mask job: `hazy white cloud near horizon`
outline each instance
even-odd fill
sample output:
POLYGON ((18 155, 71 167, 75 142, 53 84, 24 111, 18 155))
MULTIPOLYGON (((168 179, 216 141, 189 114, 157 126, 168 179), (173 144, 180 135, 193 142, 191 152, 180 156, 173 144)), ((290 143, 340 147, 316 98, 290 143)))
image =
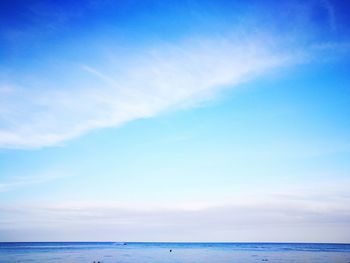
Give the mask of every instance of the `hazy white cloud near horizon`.
POLYGON ((336 242, 347 242, 349 227, 350 211, 347 205, 349 197, 334 202, 330 202, 323 198, 313 199, 306 194, 294 197, 277 195, 248 197, 250 196, 243 196, 233 204, 203 206, 203 204, 184 205, 160 207, 132 207, 103 204, 60 204, 48 206, 44 205, 12 208, 0 207, 4 214, 0 218, 2 240, 12 241, 75 241, 84 240, 109 241, 222 241, 248 242, 253 240, 257 242, 285 242, 287 236, 289 242, 325 242, 329 240, 336 242), (12 234, 5 233, 8 228, 12 228, 12 234), (60 229, 64 229, 70 233, 59 233, 60 229), (56 238, 48 240, 47 233, 56 238), (31 231, 36 231, 35 240, 33 238, 31 231), (299 232, 302 228, 305 232, 302 237, 299 232), (334 233, 334 223, 338 228, 334 233), (344 234, 339 235, 338 231, 344 234))
POLYGON ((44 201, 36 204, 24 203, 14 206, 0 204, 0 241, 79 241, 84 240, 107 241, 213 241, 225 241, 248 242, 253 240, 257 242, 285 242, 287 237, 289 242, 326 242, 330 240, 334 242, 347 242, 350 225, 350 210, 348 204, 350 200, 350 196, 347 191, 348 180, 344 179, 341 184, 335 184, 329 180, 322 183, 316 181, 312 184, 296 185, 282 189, 256 189, 247 193, 237 193, 226 199, 203 197, 198 202, 182 201, 158 200, 152 204, 148 201, 129 202, 125 203, 114 200, 106 200, 102 202, 97 200, 87 200, 58 202, 54 203, 44 201), (301 228, 305 235, 300 235, 301 228))

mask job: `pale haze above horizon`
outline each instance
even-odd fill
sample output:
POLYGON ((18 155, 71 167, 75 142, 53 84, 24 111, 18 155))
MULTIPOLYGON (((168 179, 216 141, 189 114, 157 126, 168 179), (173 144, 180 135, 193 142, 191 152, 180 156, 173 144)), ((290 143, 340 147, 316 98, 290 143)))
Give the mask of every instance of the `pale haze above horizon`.
POLYGON ((173 1, 139 0, 111 1, 6 0, 0 2, 0 241, 175 241, 184 242, 350 242, 350 2, 338 0, 273 1, 185 0, 173 1))

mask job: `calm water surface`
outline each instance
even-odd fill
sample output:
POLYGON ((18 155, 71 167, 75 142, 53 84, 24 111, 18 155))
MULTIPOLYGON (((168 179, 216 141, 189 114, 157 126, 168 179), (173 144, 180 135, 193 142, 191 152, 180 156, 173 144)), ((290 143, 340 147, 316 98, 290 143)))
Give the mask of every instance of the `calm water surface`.
POLYGON ((90 263, 99 261, 105 263, 199 263, 203 262, 210 263, 224 263, 235 262, 239 263, 258 262, 277 262, 284 263, 291 262, 314 263, 350 263, 350 244, 299 244, 277 243, 117 243, 113 242, 83 243, 72 243, 56 242, 54 243, 0 243, 0 263, 24 262, 37 263, 90 263))

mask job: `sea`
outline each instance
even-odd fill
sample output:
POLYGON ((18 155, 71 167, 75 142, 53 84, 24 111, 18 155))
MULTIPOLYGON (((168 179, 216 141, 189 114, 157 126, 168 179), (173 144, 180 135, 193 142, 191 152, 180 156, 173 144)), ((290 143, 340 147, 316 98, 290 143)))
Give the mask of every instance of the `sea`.
POLYGON ((28 262, 33 263, 130 263, 230 263, 267 262, 274 262, 285 263, 289 262, 312 263, 350 263, 350 244, 282 243, 179 243, 125 242, 21 242, 3 243, 0 243, 0 263, 28 262))

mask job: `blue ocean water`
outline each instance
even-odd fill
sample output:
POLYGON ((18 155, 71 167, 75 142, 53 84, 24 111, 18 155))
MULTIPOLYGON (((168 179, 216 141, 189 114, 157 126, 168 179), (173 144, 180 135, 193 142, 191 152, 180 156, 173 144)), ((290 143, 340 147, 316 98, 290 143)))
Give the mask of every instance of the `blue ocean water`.
POLYGON ((274 262, 333 263, 350 263, 350 244, 323 244, 301 243, 151 243, 133 242, 129 243, 117 242, 34 242, 15 243, 0 243, 0 263, 24 262, 39 263, 91 263, 100 261, 102 263, 172 263, 224 263, 235 262, 239 263, 258 262, 274 262))

